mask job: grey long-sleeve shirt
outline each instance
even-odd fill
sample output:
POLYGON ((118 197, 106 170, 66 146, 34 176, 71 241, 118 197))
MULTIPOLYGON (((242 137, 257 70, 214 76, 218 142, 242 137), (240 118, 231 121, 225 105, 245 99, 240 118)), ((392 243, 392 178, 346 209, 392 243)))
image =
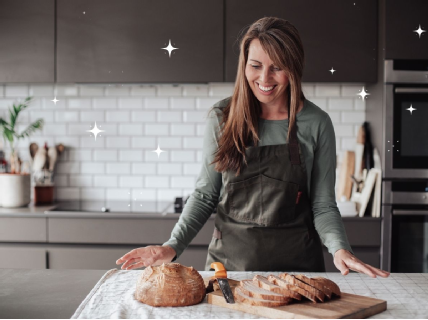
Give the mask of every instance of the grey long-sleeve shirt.
MULTIPOLYGON (((306 166, 308 191, 314 215, 314 225, 323 243, 332 255, 339 249, 345 249, 352 252, 335 199, 336 163, 336 142, 334 128, 330 116, 320 108, 308 100, 305 100, 303 108, 297 115, 298 138, 306 166)), ((208 115, 204 136, 202 168, 196 183, 195 191, 190 196, 177 223, 173 229, 169 240, 162 245, 170 245, 178 253, 175 259, 179 257, 206 222, 216 207, 224 191, 224 185, 222 179, 222 174, 214 170, 215 164, 209 165, 214 159, 214 153, 217 149, 219 134, 218 130, 222 115, 220 109, 213 109, 208 115)), ((281 144, 286 144, 288 128, 288 119, 282 120, 268 120, 259 118, 259 146, 281 144)), ((231 96, 216 103, 213 107, 225 106, 231 96)))

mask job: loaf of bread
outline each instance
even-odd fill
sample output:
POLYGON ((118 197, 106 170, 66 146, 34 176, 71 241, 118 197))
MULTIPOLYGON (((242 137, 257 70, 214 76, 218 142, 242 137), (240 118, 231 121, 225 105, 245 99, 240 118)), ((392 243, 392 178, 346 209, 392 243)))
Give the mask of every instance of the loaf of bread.
POLYGON ((156 307, 174 307, 194 305, 199 303, 204 299, 206 292, 205 284, 200 274, 192 267, 187 267, 177 263, 167 263, 160 266, 149 266, 143 271, 137 282, 136 289, 134 297, 141 302, 156 307))

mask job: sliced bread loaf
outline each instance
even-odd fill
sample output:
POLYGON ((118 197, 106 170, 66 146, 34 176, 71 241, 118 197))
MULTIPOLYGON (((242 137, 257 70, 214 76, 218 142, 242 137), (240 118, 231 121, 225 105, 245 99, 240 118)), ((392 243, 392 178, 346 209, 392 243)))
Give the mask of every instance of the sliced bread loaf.
POLYGON ((293 275, 296 277, 296 278, 305 283, 323 292, 328 299, 330 299, 332 294, 332 291, 320 281, 308 277, 302 274, 293 275))
POLYGON ((324 302, 325 294, 321 291, 301 281, 295 277, 287 273, 283 273, 279 275, 280 278, 286 280, 288 283, 293 284, 313 294, 318 299, 322 302, 324 302))
POLYGON ((240 280, 240 285, 242 292, 251 297, 266 300, 285 302, 289 303, 288 302, 292 299, 278 293, 264 289, 255 285, 255 283, 251 280, 242 280, 241 282, 240 280))
POLYGON ((234 290, 234 297, 235 301, 255 306, 276 307, 282 306, 287 304, 287 302, 281 301, 275 301, 262 299, 251 297, 246 294, 241 286, 237 286, 234 290))
POLYGON ((338 296, 342 295, 340 289, 336 283, 329 279, 322 277, 314 277, 312 279, 322 283, 323 284, 325 288, 327 288, 334 294, 338 296))
POLYGON ((258 275, 255 275, 253 279, 253 283, 257 286, 264 289, 274 292, 279 293, 287 297, 292 298, 297 300, 301 300, 301 295, 298 293, 290 289, 281 287, 269 281, 266 277, 258 275))
POLYGON ((317 302, 316 296, 312 293, 302 288, 290 283, 286 280, 273 275, 270 275, 268 278, 269 281, 283 288, 294 291, 295 292, 302 296, 303 296, 312 301, 315 303, 317 302))

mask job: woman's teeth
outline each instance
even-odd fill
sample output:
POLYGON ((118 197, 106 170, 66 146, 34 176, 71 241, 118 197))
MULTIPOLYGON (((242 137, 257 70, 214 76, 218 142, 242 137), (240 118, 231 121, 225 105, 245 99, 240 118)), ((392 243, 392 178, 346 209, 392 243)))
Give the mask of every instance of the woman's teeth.
POLYGON ((267 92, 273 90, 273 89, 275 86, 268 87, 264 87, 259 84, 259 88, 264 91, 267 92))

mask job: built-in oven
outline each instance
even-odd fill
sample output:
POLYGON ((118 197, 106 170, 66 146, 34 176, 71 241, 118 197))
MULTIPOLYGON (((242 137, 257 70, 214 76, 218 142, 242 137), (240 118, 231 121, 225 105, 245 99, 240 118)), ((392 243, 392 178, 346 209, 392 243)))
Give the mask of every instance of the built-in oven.
POLYGON ((383 148, 384 178, 428 178, 428 60, 414 60, 410 61, 392 60, 385 60, 385 114, 384 124, 385 132, 383 148))

